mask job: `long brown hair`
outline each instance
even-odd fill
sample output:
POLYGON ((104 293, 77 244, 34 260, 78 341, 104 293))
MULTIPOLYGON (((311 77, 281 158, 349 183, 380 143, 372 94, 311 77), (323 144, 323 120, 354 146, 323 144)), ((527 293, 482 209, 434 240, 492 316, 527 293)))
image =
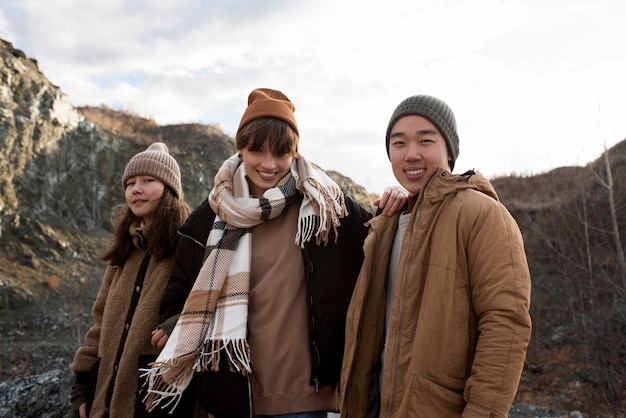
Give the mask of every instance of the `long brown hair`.
MULTIPOLYGON (((150 253, 155 259, 160 260, 172 254, 178 240, 178 229, 189 216, 190 210, 189 206, 181 199, 176 198, 171 189, 166 186, 159 204, 155 210, 151 224, 144 231, 147 246, 146 251, 150 253)), ((134 245, 130 229, 131 225, 140 223, 143 219, 135 215, 127 205, 119 205, 113 217, 114 237, 110 246, 99 258, 113 265, 123 265, 132 252, 134 245)))

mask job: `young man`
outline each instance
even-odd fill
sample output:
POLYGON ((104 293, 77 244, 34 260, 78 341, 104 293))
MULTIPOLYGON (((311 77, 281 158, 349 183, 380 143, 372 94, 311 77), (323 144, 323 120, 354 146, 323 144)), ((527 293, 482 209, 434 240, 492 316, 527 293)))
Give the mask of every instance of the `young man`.
POLYGON ((370 230, 364 245, 365 258, 347 314, 346 342, 341 382, 341 416, 351 418, 368 416, 394 417, 506 417, 517 390, 531 333, 529 309, 531 282, 521 234, 515 220, 498 200, 495 190, 483 176, 472 171, 459 175, 450 174, 460 149, 455 119, 449 107, 437 98, 422 95, 406 98, 394 111, 387 129, 386 144, 394 175, 409 192, 408 210, 393 217, 377 217, 368 223, 370 230))

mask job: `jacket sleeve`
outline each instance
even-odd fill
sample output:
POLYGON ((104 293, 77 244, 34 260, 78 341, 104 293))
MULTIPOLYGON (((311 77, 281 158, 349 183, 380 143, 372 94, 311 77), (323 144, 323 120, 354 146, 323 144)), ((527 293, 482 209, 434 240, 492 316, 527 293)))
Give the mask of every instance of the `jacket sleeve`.
POLYGON ((350 289, 353 289, 363 261, 363 245, 368 233, 368 228, 365 224, 374 217, 372 214, 366 210, 357 202, 348 195, 345 195, 346 208, 349 215, 341 220, 341 225, 339 229, 339 248, 341 260, 342 273, 342 277, 349 282, 350 289))
POLYGON ((477 321, 478 337, 475 354, 471 367, 471 374, 466 383, 464 394, 467 404, 463 417, 485 416, 486 411, 497 417, 505 417, 515 397, 523 368, 527 348, 531 334, 530 302, 531 280, 521 233, 514 219, 502 204, 497 203, 480 208, 474 219, 465 224, 469 226, 467 250, 471 298, 477 321))
POLYGON ((373 214, 365 209, 355 200, 349 195, 344 193, 346 206, 348 212, 348 216, 346 220, 350 225, 350 230, 354 231, 358 231, 358 239, 360 243, 361 248, 368 232, 368 228, 364 224, 373 218, 373 214))
POLYGON ((186 300, 201 266, 205 248, 187 237, 183 236, 178 242, 175 252, 175 263, 164 293, 161 303, 160 310, 160 318, 161 322, 165 322, 170 317, 180 314, 184 306, 186 300))
POLYGON ((206 242, 215 216, 210 208, 207 199, 193 212, 180 230, 180 238, 175 249, 175 262, 160 305, 160 322, 164 323, 169 319, 180 314, 202 265, 204 257, 206 242))
POLYGON ((84 345, 79 348, 75 354, 72 366, 74 373, 78 374, 85 373, 90 373, 93 366, 98 360, 98 353, 99 343, 102 325, 102 319, 104 310, 112 280, 115 275, 117 268, 110 265, 106 268, 102 281, 102 283, 92 308, 92 313, 93 323, 86 333, 84 341, 84 345))

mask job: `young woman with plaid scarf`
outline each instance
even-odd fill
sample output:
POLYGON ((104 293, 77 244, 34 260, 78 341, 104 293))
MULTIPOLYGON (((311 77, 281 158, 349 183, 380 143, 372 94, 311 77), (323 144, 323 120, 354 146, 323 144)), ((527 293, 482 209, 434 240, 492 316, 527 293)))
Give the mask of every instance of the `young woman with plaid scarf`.
MULTIPOLYGON (((167 342, 157 361, 145 372, 149 387, 146 402, 149 408, 174 408, 193 379, 199 413, 221 417, 327 417, 327 411, 338 411, 338 383, 342 361, 346 312, 363 257, 362 247, 367 231, 364 225, 372 216, 347 195, 326 174, 303 158, 297 151, 299 136, 292 102, 278 90, 256 89, 251 94, 236 136, 238 154, 225 161, 218 173, 208 200, 198 207, 180 231, 183 238, 177 250, 178 259, 162 304, 162 317, 178 318, 170 335, 165 324, 154 333, 153 344, 160 346, 167 342)), ((407 200, 404 190, 394 189, 384 196, 386 212, 395 213, 407 200)))

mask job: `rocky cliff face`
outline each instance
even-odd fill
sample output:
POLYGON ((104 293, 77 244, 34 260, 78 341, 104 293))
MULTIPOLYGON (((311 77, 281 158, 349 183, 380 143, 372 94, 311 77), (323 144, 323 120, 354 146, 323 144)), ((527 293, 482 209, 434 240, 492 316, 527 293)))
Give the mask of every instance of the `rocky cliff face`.
MULTIPOLYGON (((232 140, 211 127, 185 126, 154 127, 150 132, 132 130, 144 128, 145 121, 137 117, 119 117, 129 123, 122 135, 90 120, 88 116, 98 114, 98 109, 85 109, 83 113, 73 107, 68 97, 46 79, 39 71, 35 62, 27 58, 4 42, 0 51, 3 64, 0 68, 2 108, 0 127, 0 176, 1 180, 0 211, 2 232, 6 233, 22 226, 25 218, 68 228, 75 232, 97 228, 108 228, 109 210, 122 199, 120 176, 128 159, 154 141, 165 140, 182 167, 185 192, 190 205, 195 205, 208 190, 212 181, 212 172, 220 162, 234 151, 232 140)), ((115 115, 109 115, 109 119, 99 118, 108 123, 115 115)))
MULTIPOLYGON (((0 212, 2 216, 2 231, 10 224, 19 225, 19 216, 31 208, 36 213, 41 207, 47 193, 38 194, 34 207, 28 208, 20 203, 23 193, 31 196, 37 192, 25 182, 40 173, 39 167, 32 167, 49 155, 58 154, 59 144, 63 139, 73 137, 72 133, 77 130, 87 133, 93 130, 93 124, 85 123, 83 117, 71 106, 68 97, 64 95, 39 72, 36 62, 24 57, 23 53, 2 41, 0 51, 2 62, 0 69, 0 96, 1 100, 0 141, 1 158, 0 173, 1 177, 0 212)), ((40 189, 53 193, 63 181, 58 170, 54 170, 39 180, 44 182, 40 189)))

